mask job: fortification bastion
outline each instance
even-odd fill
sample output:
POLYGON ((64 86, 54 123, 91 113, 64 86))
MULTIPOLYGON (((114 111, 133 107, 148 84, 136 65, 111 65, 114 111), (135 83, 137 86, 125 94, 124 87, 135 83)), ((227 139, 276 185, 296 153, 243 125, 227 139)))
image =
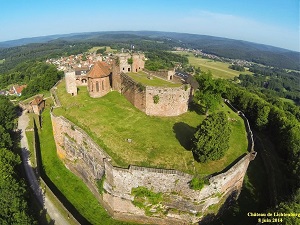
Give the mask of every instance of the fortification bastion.
POLYGON ((58 154, 62 158, 69 169, 83 180, 102 204, 114 218, 122 220, 130 220, 147 223, 156 224, 186 224, 198 222, 209 206, 222 203, 231 194, 240 192, 245 174, 247 170, 249 163, 253 158, 253 152, 246 154, 231 167, 226 171, 215 176, 209 177, 209 184, 205 185, 202 189, 197 191, 191 189, 189 184, 193 176, 179 171, 133 166, 132 165, 127 168, 121 168, 113 166, 111 157, 102 149, 80 128, 68 120, 61 116, 57 116, 51 112, 53 132, 58 154), (138 187, 144 187, 156 193, 162 193, 164 199, 159 205, 155 205, 151 208, 150 215, 143 209, 133 205, 134 197, 132 190, 138 187), (101 195, 97 190, 96 180, 100 180, 103 179, 103 188, 104 192, 101 195))

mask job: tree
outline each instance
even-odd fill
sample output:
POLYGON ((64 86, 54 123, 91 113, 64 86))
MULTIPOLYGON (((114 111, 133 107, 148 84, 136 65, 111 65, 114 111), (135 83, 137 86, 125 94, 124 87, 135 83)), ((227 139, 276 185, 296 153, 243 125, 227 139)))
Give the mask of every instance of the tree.
POLYGON ((19 157, 9 150, 4 148, 0 148, 0 224, 35 224, 31 217, 28 209, 28 205, 26 201, 26 191, 24 182, 22 180, 18 181, 18 176, 15 171, 15 167, 21 163, 21 161, 19 157))
POLYGON ((8 98, 4 96, 0 96, 0 125, 6 130, 12 130, 14 125, 13 121, 16 117, 16 110, 14 105, 10 102, 8 98))
POLYGON ((11 148, 12 146, 12 141, 10 135, 3 127, 3 126, 0 125, 0 148, 11 148))
MULTIPOLYGON (((290 200, 290 201, 280 203, 277 210, 279 211, 277 212, 288 213, 294 213, 292 214, 298 213, 299 215, 300 209, 300 189, 298 189, 296 193, 294 195, 290 200)), ((287 217, 283 217, 282 216, 283 220, 281 224, 286 225, 291 225, 298 224, 299 222, 299 217, 295 216, 285 216, 287 217)))
POLYGON ((225 112, 221 112, 217 113, 214 113, 207 117, 198 127, 194 135, 194 139, 193 143, 194 145, 192 150, 195 155, 199 160, 201 162, 206 162, 212 160, 217 160, 223 157, 226 151, 229 147, 229 142, 231 131, 227 116, 225 112))
POLYGON ((196 103, 201 104, 204 106, 205 110, 205 114, 208 114, 209 110, 211 110, 215 109, 222 99, 221 96, 222 91, 226 88, 224 88, 224 83, 220 80, 213 80, 211 72, 207 72, 201 72, 201 74, 200 75, 196 75, 195 77, 199 85, 199 87, 196 91, 194 97, 194 101, 195 99, 196 103))

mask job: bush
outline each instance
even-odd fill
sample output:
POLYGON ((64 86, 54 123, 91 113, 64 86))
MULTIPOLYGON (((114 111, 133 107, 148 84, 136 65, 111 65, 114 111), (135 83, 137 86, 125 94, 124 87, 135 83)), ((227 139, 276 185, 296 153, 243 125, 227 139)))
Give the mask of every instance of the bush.
POLYGON ((153 98, 154 104, 158 104, 159 100, 159 97, 160 96, 157 95, 153 96, 153 98))
POLYGON ((197 176, 195 178, 194 176, 190 183, 190 185, 191 189, 196 190, 201 190, 204 186, 205 184, 209 184, 208 180, 197 176))
POLYGON ((96 181, 99 194, 102 195, 105 190, 103 187, 104 182, 106 177, 105 176, 104 174, 102 177, 102 178, 96 181))

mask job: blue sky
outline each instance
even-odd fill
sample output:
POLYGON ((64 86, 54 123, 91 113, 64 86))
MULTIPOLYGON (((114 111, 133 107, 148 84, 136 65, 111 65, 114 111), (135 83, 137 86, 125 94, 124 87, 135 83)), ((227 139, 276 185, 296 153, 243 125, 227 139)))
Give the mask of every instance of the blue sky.
POLYGON ((300 19, 299 12, 299 0, 176 0, 98 0, 0 0, 0 41, 55 34, 61 34, 96 31, 141 30, 170 31, 209 35, 249 41, 300 51, 299 41, 299 23, 300 19))

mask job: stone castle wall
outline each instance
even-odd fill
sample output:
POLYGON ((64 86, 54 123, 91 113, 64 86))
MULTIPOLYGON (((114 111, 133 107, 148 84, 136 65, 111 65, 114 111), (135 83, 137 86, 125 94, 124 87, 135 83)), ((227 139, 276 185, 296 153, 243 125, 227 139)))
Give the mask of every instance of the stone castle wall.
POLYGON ((205 185, 201 191, 197 191, 190 189, 189 184, 193 176, 174 170, 169 170, 132 166, 126 169, 116 167, 112 165, 110 156, 102 149, 80 128, 63 117, 55 115, 51 113, 53 132, 58 154, 75 174, 83 179, 96 197, 101 199, 101 201, 113 217, 120 219, 142 221, 147 223, 164 224, 183 224, 197 222, 200 218, 197 212, 203 213, 210 205, 216 204, 233 192, 240 190, 248 165, 252 157, 251 152, 245 155, 227 171, 214 176, 209 179, 209 185, 205 185), (131 194, 131 190, 142 185, 155 192, 161 192, 168 197, 169 201, 162 203, 166 213, 160 216, 146 216, 144 210, 134 206, 132 202, 134 198, 131 194), (97 192, 95 180, 100 179, 105 173, 104 192, 101 198, 97 192))
POLYGON ((143 112, 147 111, 146 110, 146 102, 145 93, 142 86, 139 86, 132 78, 127 75, 123 73, 122 72, 120 76, 121 84, 121 92, 130 103, 143 112))
POLYGON ((121 82, 121 92, 126 98, 130 102, 137 108, 144 112, 148 115, 159 116, 177 116, 186 112, 187 112, 191 94, 191 90, 190 86, 186 84, 179 87, 162 87, 144 86, 141 84, 139 84, 127 75, 122 72, 120 76, 121 82), (158 96, 159 99, 157 103, 154 100, 154 96, 158 96))
POLYGON ((161 87, 153 87, 147 86, 145 96, 146 94, 146 109, 145 113, 148 115, 161 116, 177 116, 182 114, 188 111, 188 104, 190 100, 191 89, 189 85, 183 85, 180 87, 167 88, 161 87), (158 96, 159 100, 156 104, 154 100, 154 96, 158 96))

